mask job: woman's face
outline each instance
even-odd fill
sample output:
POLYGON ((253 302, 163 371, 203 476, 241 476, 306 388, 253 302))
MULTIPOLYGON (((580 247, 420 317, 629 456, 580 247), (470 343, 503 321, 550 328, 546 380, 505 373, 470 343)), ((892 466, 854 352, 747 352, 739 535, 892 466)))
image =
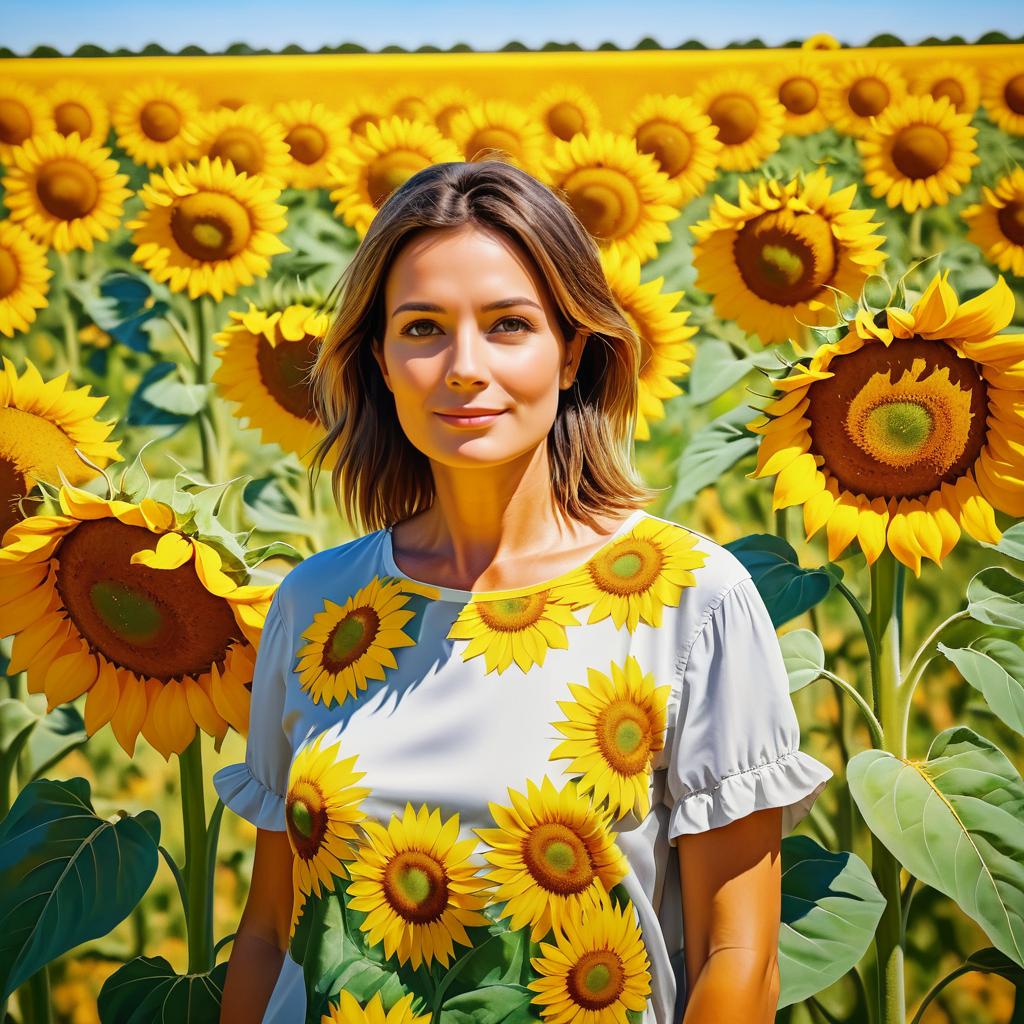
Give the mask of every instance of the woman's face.
POLYGON ((399 421, 411 442, 430 459, 453 468, 502 463, 533 450, 545 441, 555 419, 560 388, 573 383, 585 337, 579 334, 566 346, 547 290, 521 247, 501 234, 466 225, 455 229, 425 231, 410 239, 393 263, 385 287, 385 329, 382 349, 374 352, 388 387, 393 392, 399 421), (442 415, 476 409, 494 413, 475 420, 442 415))

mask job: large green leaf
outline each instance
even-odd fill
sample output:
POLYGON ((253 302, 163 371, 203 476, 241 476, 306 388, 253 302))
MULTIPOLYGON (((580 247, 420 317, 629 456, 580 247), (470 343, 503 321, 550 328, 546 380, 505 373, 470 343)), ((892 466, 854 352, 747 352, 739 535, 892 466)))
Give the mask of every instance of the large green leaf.
POLYGON ((116 822, 97 817, 90 802, 90 785, 84 777, 62 781, 43 779, 30 782, 19 795, 7 816, 0 823, 0 976, 3 999, 31 975, 58 956, 85 941, 107 934, 133 910, 148 888, 157 870, 160 821, 155 813, 147 810, 135 817, 120 812, 116 822))
POLYGON ((807 836, 796 835, 783 838, 781 846, 782 906, 779 948, 781 991, 778 1007, 782 1008, 805 999, 831 985, 858 963, 873 939, 885 902, 866 864, 852 852, 832 853, 807 836))
POLYGON ((741 459, 757 450, 758 436, 745 428, 745 424, 757 415, 758 410, 748 405, 741 405, 731 409, 694 433, 679 459, 676 471, 677 484, 670 501, 669 507, 691 500, 705 487, 714 484, 741 459))
POLYGON ((973 618, 988 625, 1017 629, 1024 628, 1024 581, 998 566, 992 566, 979 571, 970 581, 967 589, 968 611, 973 618))
POLYGON ((1019 646, 1002 638, 987 636, 974 640, 968 648, 951 648, 940 642, 937 647, 956 667, 967 682, 981 692, 996 715, 1011 728, 1024 735, 1024 652, 1019 646))
POLYGON ((792 693, 815 681, 820 676, 825 664, 825 654, 821 640, 813 631, 806 629, 797 629, 789 632, 780 637, 780 644, 789 679, 789 689, 792 693))
POLYGON ((517 985, 495 985, 459 995, 445 1002, 439 1016, 440 1024, 534 1024, 539 1018, 538 1007, 529 1005, 535 993, 526 987, 517 985))
POLYGON ((866 750, 855 755, 846 766, 850 790, 868 827, 911 874, 949 897, 985 930, 992 944, 1024 967, 1024 781, 1004 754, 987 739, 962 725, 936 735, 924 761, 905 761, 883 750, 866 750))
POLYGON ((164 957, 142 957, 127 962, 105 981, 100 991, 97 1004, 101 1024, 219 1024, 221 1002, 228 965, 227 961, 217 965, 209 973, 178 976, 164 957))

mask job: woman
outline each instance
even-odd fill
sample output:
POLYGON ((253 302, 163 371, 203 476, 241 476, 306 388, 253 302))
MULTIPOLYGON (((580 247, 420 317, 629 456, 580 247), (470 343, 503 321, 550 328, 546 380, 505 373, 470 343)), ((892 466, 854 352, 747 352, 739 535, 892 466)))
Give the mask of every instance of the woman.
MULTIPOLYGON (((503 162, 437 164, 416 174, 387 199, 342 278, 348 282, 313 372, 318 414, 329 430, 315 461, 335 452, 334 493, 372 532, 306 559, 284 579, 268 615, 255 671, 246 761, 220 770, 213 780, 225 804, 258 827, 252 886, 230 957, 222 1021, 302 1021, 308 999, 299 965, 284 954, 303 914, 337 879, 381 970, 397 975, 382 1008, 407 993, 394 1019, 420 1021, 452 999, 496 999, 496 988, 470 997, 453 964, 496 931, 512 932, 530 947, 517 983, 501 997, 530 1003, 522 1018, 623 1020, 628 1009, 645 1024, 773 1021, 779 992, 780 840, 808 811, 832 772, 803 751, 777 636, 751 577, 734 555, 707 537, 642 509, 654 492, 638 481, 631 459, 642 345, 608 290, 595 244, 565 202, 532 176, 503 162)), ((320 1009, 347 1021, 382 983, 349 982, 320 1009)))

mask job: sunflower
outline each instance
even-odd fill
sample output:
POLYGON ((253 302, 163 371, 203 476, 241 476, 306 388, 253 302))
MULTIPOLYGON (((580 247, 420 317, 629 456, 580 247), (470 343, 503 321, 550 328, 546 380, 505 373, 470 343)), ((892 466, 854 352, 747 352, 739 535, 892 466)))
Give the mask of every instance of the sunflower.
POLYGON ((933 205, 946 205, 951 195, 958 195, 971 176, 971 168, 979 162, 976 139, 977 128, 971 126, 971 114, 959 114, 945 97, 936 100, 929 95, 907 97, 875 119, 875 125, 858 142, 864 165, 864 180, 876 198, 884 196, 889 207, 900 205, 909 212, 933 205))
POLYGON ((198 113, 200 108, 199 100, 195 93, 174 82, 159 78, 145 78, 141 83, 118 97, 112 105, 112 118, 119 146, 137 163, 150 168, 162 165, 171 165, 194 155, 192 146, 186 141, 183 132, 185 128, 198 113))
POLYGON ((408 802, 401 818, 393 814, 387 827, 369 819, 362 825, 369 839, 359 847, 349 870, 352 879, 345 898, 349 908, 368 914, 360 926, 372 946, 383 941, 386 958, 396 956, 402 965, 411 960, 414 969, 437 962, 446 968, 454 954, 453 943, 473 946, 465 927, 488 927, 492 922, 480 912, 488 905, 489 882, 477 874, 478 867, 470 861, 479 843, 472 838, 459 842, 459 814, 452 815, 442 824, 440 810, 422 805, 417 813, 408 802))
MULTIPOLYGON (((34 364, 26 358, 24 373, 19 377, 13 363, 4 355, 0 383, 0 544, 7 529, 22 517, 17 504, 39 480, 55 481, 59 470, 72 484, 83 484, 95 478, 98 473, 75 454, 76 447, 92 462, 101 468, 122 459, 117 450, 121 442, 105 440, 115 425, 95 420, 95 415, 108 399, 104 396, 90 396, 89 384, 70 392, 65 390, 68 373, 45 382, 34 364)), ((0 222, 0 244, 6 235, 0 222)))
POLYGON ((340 116, 321 103, 304 99, 276 103, 272 108, 272 114, 282 127, 290 159, 282 174, 284 184, 299 189, 325 188, 329 180, 327 164, 336 159, 341 149, 349 144, 349 130, 340 116))
POLYGON ((556 589, 556 596, 576 609, 591 607, 588 624, 610 616, 618 630, 625 624, 629 632, 635 632, 640 620, 654 627, 660 626, 662 606, 679 606, 685 588, 695 585, 696 579, 692 570, 704 566, 707 553, 695 547, 697 536, 675 523, 646 514, 624 535, 602 548, 583 566, 567 575, 556 589))
POLYGON ((1020 404, 1024 336, 997 334, 1013 318, 1014 296, 1001 277, 993 287, 962 305, 943 274, 936 276, 910 310, 890 307, 874 316, 860 311, 840 341, 821 346, 807 364, 774 383, 781 392, 748 427, 763 436, 752 478, 777 474, 772 509, 802 504, 807 540, 826 524, 830 559, 834 561, 855 537, 871 565, 887 547, 919 577, 922 555, 940 564, 964 531, 979 540, 995 544, 1002 535, 993 518, 996 507, 1018 518, 1024 513, 1024 409, 1020 404))
POLYGON ((558 82, 541 92, 530 105, 531 116, 547 131, 552 142, 556 140, 569 141, 578 133, 589 135, 602 128, 602 118, 600 108, 588 92, 570 82, 558 82))
POLYGON ((835 322, 833 290, 857 296, 866 278, 877 271, 885 256, 880 250, 885 238, 875 232, 881 225, 871 220, 874 211, 850 208, 857 192, 854 184, 832 193, 832 181, 821 167, 805 177, 796 177, 786 184, 765 178, 753 189, 740 180, 738 206, 716 195, 708 218, 690 228, 698 240, 693 254, 697 286, 713 296, 715 312, 724 320, 734 319, 742 329, 770 344, 801 337, 805 327, 835 322))
POLYGON ((614 249, 634 252, 643 262, 658 256, 657 242, 670 241, 672 234, 667 222, 679 217, 679 192, 651 154, 640 152, 634 139, 629 136, 604 130, 576 135, 568 142, 556 138, 553 152, 546 163, 552 185, 569 204, 601 250, 614 249))
POLYGON ((982 93, 982 101, 991 120, 1001 129, 1014 135, 1024 135, 1024 64, 1019 61, 996 66, 988 71, 983 80, 982 93))
POLYGON ((148 498, 137 504, 103 498, 67 484, 58 492, 62 514, 33 516, 9 528, 0 547, 1 631, 14 637, 8 674, 27 670, 28 692, 45 693, 49 710, 88 692, 84 720, 90 736, 109 721, 119 744, 132 756, 139 730, 166 760, 188 747, 198 728, 221 740, 229 724, 243 734, 248 732, 250 692, 255 653, 275 586, 239 586, 223 570, 217 549, 180 531, 173 508, 148 498))
POLYGON ((53 131, 55 127, 52 115, 44 98, 31 85, 7 78, 0 80, 0 164, 9 164, 15 148, 35 137, 53 131))
POLYGON ((890 63, 876 59, 861 59, 834 65, 832 85, 822 95, 822 106, 829 123, 840 133, 860 137, 871 128, 871 119, 880 115, 892 104, 904 98, 907 88, 901 73, 890 63))
POLYGON ((449 136, 450 122, 455 115, 480 101, 478 95, 471 90, 459 84, 449 84, 431 92, 425 97, 426 109, 426 117, 438 128, 442 135, 449 136))
POLYGON ((415 994, 408 992, 394 1003, 389 1011, 385 1013, 380 991, 376 992, 363 1008, 349 991, 343 990, 339 993, 339 1003, 329 1003, 329 1013, 322 1015, 320 1024, 430 1024, 431 1014, 416 1015, 411 1008, 415 994))
POLYGON ((420 83, 407 83, 397 85, 383 95, 381 103, 389 116, 397 116, 410 121, 420 121, 427 122, 431 120, 429 106, 425 98, 427 88, 420 83))
POLYGON ((681 206, 703 193, 716 174, 718 157, 723 145, 717 138, 717 130, 707 115, 700 112, 691 98, 674 95, 646 94, 635 106, 622 131, 634 137, 639 152, 651 154, 679 192, 674 205, 681 206))
POLYGON ((665 417, 663 401, 683 392, 673 381, 688 374, 695 355, 695 344, 688 340, 697 333, 697 328, 688 324, 689 311, 674 308, 683 297, 683 292, 663 292, 664 276, 648 282, 641 282, 641 267, 639 259, 632 253, 623 254, 618 250, 606 250, 600 258, 611 292, 630 326, 640 339, 642 349, 638 383, 638 413, 634 435, 637 440, 647 440, 650 436, 649 422, 665 417))
POLYGON ((980 79, 974 68, 967 64, 951 61, 941 61, 933 64, 929 63, 926 70, 920 72, 911 81, 910 91, 916 95, 930 95, 936 99, 946 97, 958 113, 972 115, 976 112, 980 99, 980 79))
POLYGON ((106 143, 110 125, 110 118, 106 102, 94 88, 85 82, 62 79, 45 93, 45 100, 49 107, 56 130, 61 134, 67 136, 76 131, 81 138, 90 138, 102 145, 106 143))
POLYGON ((413 609, 404 607, 408 602, 408 595, 413 593, 432 598, 439 596, 437 589, 405 580, 376 577, 340 605, 325 598, 323 610, 317 614, 301 636, 309 643, 298 651, 297 673, 300 687, 313 701, 329 707, 344 702, 348 696, 357 697, 360 690, 366 690, 368 679, 384 680, 387 668, 397 669, 394 649, 415 645, 415 640, 401 629, 416 614, 413 609))
POLYGON ((708 116, 717 130, 717 139, 723 144, 718 159, 719 166, 727 170, 743 171, 754 169, 768 156, 778 150, 784 127, 785 111, 768 86, 752 73, 730 71, 702 80, 693 94, 693 99, 699 110, 708 116))
POLYGON ((489 802, 490 811, 498 827, 473 829, 491 848, 483 854, 492 865, 487 878, 498 885, 491 898, 493 903, 505 902, 498 919, 509 917, 513 931, 530 925, 532 941, 539 941, 551 931, 561 932, 567 917, 585 900, 608 893, 628 873, 628 863, 614 842, 610 817, 579 792, 571 779, 559 792, 545 774, 539 787, 527 779, 527 796, 508 788, 512 807, 489 802))
POLYGON ((565 933, 556 935, 554 943, 540 942, 541 957, 531 957, 530 962, 538 976, 526 986, 537 993, 531 1003, 541 1005, 541 1020, 562 1024, 623 1024, 629 1011, 644 1013, 651 990, 650 963, 632 901, 616 907, 607 895, 596 895, 572 908, 566 915, 565 933))
POLYGON ((784 110, 784 133, 788 135, 805 136, 824 130, 828 123, 822 108, 822 98, 831 84, 831 75, 822 62, 807 55, 791 63, 787 62, 774 76, 772 83, 772 91, 784 110))
POLYGON ((351 98, 337 109, 342 122, 351 134, 364 136, 368 125, 387 118, 387 111, 378 94, 374 93, 362 93, 351 98))
POLYGON ((462 156, 457 147, 431 123, 424 121, 411 121, 392 114, 378 122, 366 124, 365 135, 352 135, 349 147, 341 152, 338 160, 329 165, 333 188, 329 198, 336 203, 335 212, 362 237, 379 209, 391 193, 417 172, 436 163, 461 162, 462 156))
MULTIPOLYGON (((248 311, 230 310, 229 315, 234 322, 214 336, 220 363, 211 377, 225 399, 240 403, 235 411, 237 417, 248 419, 250 425, 259 428, 264 443, 275 443, 306 461, 311 458, 313 447, 324 438, 325 432, 316 415, 307 376, 329 324, 329 315, 305 304, 292 304, 281 310, 270 311, 257 308, 250 300, 248 311)), ((330 453, 324 464, 329 470, 334 464, 330 453)))
POLYGON ((488 99, 471 105, 465 110, 451 116, 446 134, 465 156, 466 161, 497 159, 508 160, 542 180, 546 178, 543 161, 547 151, 548 140, 543 129, 518 105, 504 100, 488 99))
POLYGON ((802 48, 808 50, 833 50, 841 48, 842 44, 833 36, 828 33, 821 32, 813 34, 805 39, 801 44, 802 48))
POLYGON ((140 264, 160 282, 167 282, 172 291, 188 290, 190 299, 209 293, 218 301, 269 272, 271 256, 290 250, 277 236, 285 227, 285 207, 274 202, 281 194, 278 183, 235 171, 231 164, 203 156, 198 163, 178 164, 152 176, 140 193, 146 207, 139 217, 125 224, 134 231, 132 261, 140 264))
POLYGON ((222 107, 199 113, 183 129, 184 139, 192 149, 192 158, 206 156, 213 160, 218 157, 239 173, 243 172, 252 177, 260 176, 267 182, 282 187, 288 175, 291 159, 284 126, 260 106, 254 103, 247 103, 236 109, 222 107))
POLYGON ((551 724, 567 737, 550 753, 549 760, 572 759, 566 773, 583 775, 578 784, 580 793, 592 792, 597 804, 606 801, 614 818, 619 820, 632 810, 641 822, 651 809, 649 788, 654 754, 663 748, 669 685, 655 687, 653 674, 642 671, 636 658, 629 654, 622 666, 612 662, 610 677, 592 666, 587 669, 588 685, 568 684, 577 702, 557 701, 568 720, 551 724))
POLYGON ((994 189, 982 186, 984 201, 962 210, 961 217, 968 225, 967 238, 983 250, 987 258, 996 264, 1001 270, 1008 271, 1019 277, 1024 276, 1024 169, 1018 166, 997 182, 994 189))
POLYGON ((0 333, 11 339, 16 333, 27 331, 36 318, 36 311, 46 308, 48 303, 49 280, 54 274, 48 266, 46 249, 34 240, 28 232, 11 220, 0 221, 0 333))
POLYGON ((293 907, 289 938, 293 937, 307 897, 323 895, 325 890, 333 890, 335 877, 349 878, 345 863, 354 860, 355 850, 348 840, 362 841, 358 828, 366 816, 361 804, 372 790, 354 784, 367 773, 353 770, 358 756, 339 759, 340 740, 330 744, 321 732, 312 740, 300 746, 291 764, 285 804, 286 831, 293 854, 293 907))
POLYGON ((4 180, 4 201, 10 212, 10 219, 21 224, 37 241, 62 253, 80 248, 92 252, 94 240, 106 240, 120 222, 125 201, 133 194, 124 186, 129 180, 129 175, 118 173, 118 161, 108 158, 111 151, 91 139, 80 139, 78 135, 65 136, 53 131, 31 138, 14 150, 4 180))

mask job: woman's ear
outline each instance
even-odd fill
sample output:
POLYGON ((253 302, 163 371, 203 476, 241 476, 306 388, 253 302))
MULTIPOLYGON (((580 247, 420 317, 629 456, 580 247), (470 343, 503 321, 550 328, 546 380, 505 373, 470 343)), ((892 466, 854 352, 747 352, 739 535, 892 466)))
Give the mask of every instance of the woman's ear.
POLYGON ((392 391, 383 353, 383 346, 378 339, 371 339, 370 350, 380 369, 382 377, 387 388, 392 391))
POLYGON ((591 333, 588 329, 580 328, 566 346, 566 353, 562 369, 561 388, 566 389, 572 385, 578 372, 583 349, 587 339, 591 333))

